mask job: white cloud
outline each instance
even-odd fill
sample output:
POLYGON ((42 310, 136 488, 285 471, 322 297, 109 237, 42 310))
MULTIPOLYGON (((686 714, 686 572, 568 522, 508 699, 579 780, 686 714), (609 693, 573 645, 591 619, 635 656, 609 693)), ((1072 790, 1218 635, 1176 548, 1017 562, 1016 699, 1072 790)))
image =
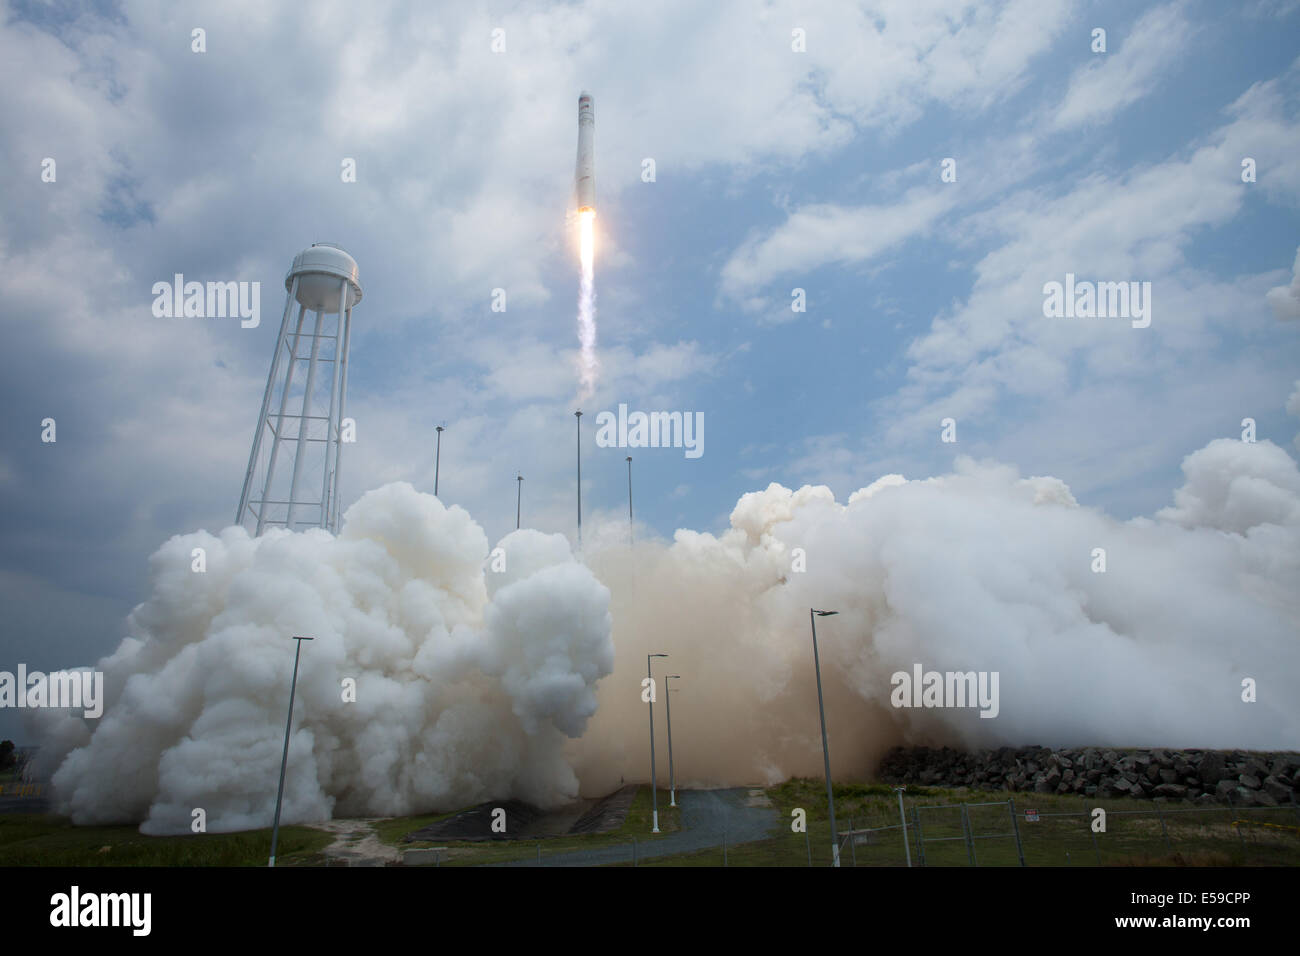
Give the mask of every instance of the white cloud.
POLYGON ((1090 62, 1072 76, 1069 88, 1053 123, 1059 129, 1067 129, 1100 120, 1107 121, 1121 110, 1149 94, 1165 72, 1184 54, 1193 31, 1183 14, 1184 3, 1178 2, 1148 10, 1133 26, 1116 49, 1110 48, 1118 38, 1112 34, 1108 36, 1108 52, 1093 54, 1090 62))
POLYGON ((1272 288, 1267 294, 1267 300, 1277 318, 1282 321, 1300 318, 1300 248, 1298 248, 1296 258, 1293 267, 1292 279, 1289 285, 1272 288))

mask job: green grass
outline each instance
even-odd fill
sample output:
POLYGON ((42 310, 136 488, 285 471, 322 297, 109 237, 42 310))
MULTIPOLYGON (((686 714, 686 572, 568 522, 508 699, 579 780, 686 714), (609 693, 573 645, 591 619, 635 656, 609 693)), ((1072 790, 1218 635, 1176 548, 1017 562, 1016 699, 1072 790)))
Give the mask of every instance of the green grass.
MULTIPOLYGON (((979 866, 1019 866, 1019 861, 1007 799, 1011 797, 1027 866, 1211 866, 1300 865, 1300 817, 1293 809, 1232 811, 1177 803, 1157 804, 1144 800, 910 787, 903 798, 909 825, 914 805, 922 807, 921 822, 927 866, 969 866, 970 854, 961 823, 960 803, 992 805, 967 808, 979 866), (1094 838, 1089 825, 1094 807, 1107 809, 1107 832, 1094 838), (1040 821, 1031 824, 1023 818, 1026 807, 1040 811, 1040 821), (1153 810, 1160 807, 1163 820, 1155 814, 1128 815, 1116 811, 1153 810)), ((166 837, 145 837, 132 826, 73 827, 67 819, 51 815, 0 814, 0 865, 265 866, 269 853, 270 831, 166 837)), ((771 838, 726 848, 727 866, 808 866, 827 866, 831 860, 831 838, 823 781, 797 778, 766 790, 777 812, 779 823, 771 838), (791 811, 799 807, 807 813, 808 835, 790 831, 791 811)), ((649 845, 680 828, 680 810, 668 807, 668 791, 659 791, 660 835, 651 836, 651 802, 649 788, 640 787, 623 825, 615 832, 524 841, 439 842, 449 850, 442 865, 459 866, 535 859, 539 842, 545 859, 563 853, 617 845, 649 845)), ((898 826, 898 795, 885 784, 844 783, 835 786, 837 830, 898 826)), ((335 835, 308 827, 282 827, 276 865, 324 865, 323 851, 335 835)), ((874 833, 869 844, 842 847, 841 866, 905 866, 902 832, 896 829, 874 833)), ((381 841, 402 849, 436 844, 401 842, 404 835, 453 814, 444 813, 379 820, 373 825, 381 841)), ((639 860, 641 866, 722 866, 722 847, 695 853, 639 860)), ((913 840, 913 865, 921 862, 913 840)))
MULTIPOLYGON (((52 815, 0 814, 0 866, 267 866, 271 841, 271 829, 223 834, 199 834, 179 836, 145 836, 134 826, 73 826, 68 819, 52 815)), ((280 827, 276 866, 318 862, 320 852, 334 840, 332 834, 302 826, 280 827)))
MULTIPOLYGON (((1020 866, 1015 834, 1018 828, 1026 866, 1175 866, 1300 865, 1300 821, 1293 810, 1245 810, 1235 814, 1220 807, 1192 809, 1193 804, 1159 804, 1137 799, 1099 799, 1073 795, 1052 795, 909 787, 904 796, 905 813, 911 825, 913 805, 928 808, 920 811, 926 866, 970 866, 971 856, 962 825, 960 803, 994 805, 968 808, 975 863, 981 866, 1020 866), (1090 823, 1095 806, 1107 810, 1107 832, 1093 836, 1090 823), (1040 821, 1029 824, 1024 817, 1026 807, 1040 810, 1040 821), (1164 819, 1154 813, 1127 815, 1115 811, 1154 810, 1158 806, 1164 819), (1250 822, 1245 826, 1232 825, 1237 815, 1250 822), (1015 802, 1014 828, 1007 798, 1015 802)), ((828 866, 833 858, 824 783, 821 779, 793 779, 766 791, 784 822, 771 839, 727 848, 727 866, 809 866, 828 866), (807 811, 808 835, 789 831, 794 808, 807 811)), ((838 784, 834 787, 837 831, 899 825, 898 795, 885 784, 838 784)), ((868 845, 843 844, 840 866, 884 866, 907 865, 900 829, 874 833, 868 845)), ((722 866, 723 854, 721 847, 690 854, 646 860, 640 866, 722 866)), ((921 864, 914 836, 910 847, 913 865, 921 864)))

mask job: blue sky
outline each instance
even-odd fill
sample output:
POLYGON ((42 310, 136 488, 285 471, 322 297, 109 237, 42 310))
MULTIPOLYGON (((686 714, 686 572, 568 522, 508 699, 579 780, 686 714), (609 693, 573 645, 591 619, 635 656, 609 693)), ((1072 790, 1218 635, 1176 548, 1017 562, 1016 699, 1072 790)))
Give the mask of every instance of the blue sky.
MULTIPOLYGON (((577 262, 570 198, 579 90, 596 99, 599 384, 587 413, 618 407, 704 413, 705 455, 688 461, 679 449, 634 449, 638 535, 722 529, 738 496, 769 484, 827 484, 840 500, 884 474, 942 475, 964 454, 1063 479, 1080 502, 1126 519, 1169 505, 1183 458, 1216 437, 1238 437, 1243 417, 1294 456, 1297 424, 1284 409, 1300 374, 1300 305, 1268 291, 1292 286, 1300 235, 1299 2, 1128 2, 655 4, 652 10, 611 2, 546 5, 38 3, 0 3, 0 54, 8 91, 0 111, 3 404, 0 439, 0 573, 6 655, 39 669, 89 662, 117 645, 123 615, 145 595, 148 556, 170 535, 229 524, 235 510, 292 256, 315 240, 336 241, 358 259, 365 296, 355 315, 348 402, 359 440, 344 450, 343 503, 389 480, 433 490, 434 425, 445 421, 441 497, 468 510, 494 541, 512 527, 516 472, 524 473, 524 523, 572 534, 577 262), (261 281, 263 323, 152 317, 150 287, 180 271, 189 279, 261 281), (1069 273, 1098 281, 1151 281, 1153 322, 1044 319, 1041 286, 1069 273), (57 444, 39 442, 41 419, 57 419, 57 444), (942 418, 957 420, 957 443, 939 442, 942 418), (357 159, 358 182, 340 182, 342 158, 357 159), (41 182, 42 158, 57 159, 57 182, 41 182), (1241 182, 1242 157, 1257 161, 1258 181, 1241 182), (1093 28, 1107 30, 1107 53, 1090 51, 1093 28), (940 181, 943 158, 957 160, 957 182, 940 181), (206 53, 191 52, 192 28, 206 29, 206 53), (496 287, 509 295, 504 315, 488 308, 496 287), (807 312, 789 310, 794 287, 806 290, 807 312), (506 52, 490 51, 492 29, 505 29, 506 52), (656 160, 656 182, 641 182, 643 158, 656 160), (806 31, 806 52, 791 51, 793 29, 806 31)), ((594 447, 594 414, 584 435, 584 526, 626 515, 625 449, 594 447)))

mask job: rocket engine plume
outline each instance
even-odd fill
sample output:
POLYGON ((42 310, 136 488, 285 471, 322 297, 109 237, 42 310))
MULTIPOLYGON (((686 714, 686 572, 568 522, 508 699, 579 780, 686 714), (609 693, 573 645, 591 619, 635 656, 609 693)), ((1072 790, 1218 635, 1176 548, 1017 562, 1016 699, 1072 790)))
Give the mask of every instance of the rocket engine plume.
POLYGON ((578 320, 578 330, 581 349, 579 358, 580 402, 588 399, 594 391, 597 372, 594 276, 594 223, 595 211, 594 188, 594 103, 590 94, 583 92, 579 99, 579 133, 575 181, 575 191, 580 227, 580 255, 581 271, 578 320))

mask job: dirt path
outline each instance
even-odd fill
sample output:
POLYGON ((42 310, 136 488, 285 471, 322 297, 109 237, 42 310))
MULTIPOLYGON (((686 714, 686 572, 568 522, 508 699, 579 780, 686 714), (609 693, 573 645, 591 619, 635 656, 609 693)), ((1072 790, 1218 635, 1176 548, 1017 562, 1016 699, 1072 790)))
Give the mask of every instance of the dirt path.
POLYGON ((398 862, 401 853, 396 849, 381 842, 374 831, 371 819, 337 819, 320 824, 311 824, 314 828, 336 834, 334 842, 323 850, 329 865, 362 866, 382 866, 398 862))

